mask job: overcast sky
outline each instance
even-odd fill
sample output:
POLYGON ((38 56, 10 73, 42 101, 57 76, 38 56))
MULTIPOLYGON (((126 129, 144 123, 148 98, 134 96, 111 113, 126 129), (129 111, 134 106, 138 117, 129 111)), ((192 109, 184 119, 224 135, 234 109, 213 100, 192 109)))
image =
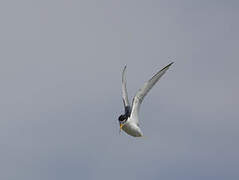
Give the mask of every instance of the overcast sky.
POLYGON ((181 180, 238 180, 239 176, 239 130, 239 95, 238 69, 239 65, 239 2, 235 0, 170 1, 166 0, 123 0, 119 1, 101 0, 20 0, 1 0, 0 5, 0 174, 1 180, 67 180, 94 179, 181 180), (121 74, 123 67, 127 64, 127 83, 130 99, 134 96, 135 92, 156 72, 172 61, 176 62, 146 97, 141 107, 140 122, 145 138, 134 138, 123 133, 119 136, 118 116, 124 111, 121 95, 121 74))

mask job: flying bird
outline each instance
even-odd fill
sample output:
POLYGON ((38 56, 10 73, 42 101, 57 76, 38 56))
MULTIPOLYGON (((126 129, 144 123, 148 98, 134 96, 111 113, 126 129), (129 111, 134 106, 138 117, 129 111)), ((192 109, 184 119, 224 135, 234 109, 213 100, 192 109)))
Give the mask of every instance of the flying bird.
POLYGON ((159 71, 149 80, 145 83, 141 89, 139 89, 134 97, 132 102, 132 106, 130 106, 128 98, 128 95, 126 85, 126 65, 124 68, 122 74, 122 95, 125 113, 119 116, 118 121, 119 121, 120 129, 124 131, 128 134, 134 137, 140 137, 144 136, 139 126, 139 112, 141 104, 144 98, 147 94, 157 82, 165 73, 173 63, 174 62, 172 62, 159 71))

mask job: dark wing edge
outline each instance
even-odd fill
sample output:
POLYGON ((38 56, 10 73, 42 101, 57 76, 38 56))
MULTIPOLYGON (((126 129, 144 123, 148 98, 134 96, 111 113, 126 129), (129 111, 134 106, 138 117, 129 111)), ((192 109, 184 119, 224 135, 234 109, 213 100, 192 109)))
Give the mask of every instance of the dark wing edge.
POLYGON ((124 105, 125 110, 125 114, 130 114, 130 105, 129 103, 127 90, 126 85, 126 70, 127 66, 125 64, 122 74, 122 97, 124 105))

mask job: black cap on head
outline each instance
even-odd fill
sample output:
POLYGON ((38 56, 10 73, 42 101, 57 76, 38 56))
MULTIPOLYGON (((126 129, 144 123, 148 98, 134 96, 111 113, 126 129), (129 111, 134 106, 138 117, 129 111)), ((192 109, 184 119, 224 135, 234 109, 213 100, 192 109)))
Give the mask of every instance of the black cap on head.
POLYGON ((123 121, 127 118, 126 117, 125 115, 120 115, 118 119, 118 120, 122 122, 123 121))

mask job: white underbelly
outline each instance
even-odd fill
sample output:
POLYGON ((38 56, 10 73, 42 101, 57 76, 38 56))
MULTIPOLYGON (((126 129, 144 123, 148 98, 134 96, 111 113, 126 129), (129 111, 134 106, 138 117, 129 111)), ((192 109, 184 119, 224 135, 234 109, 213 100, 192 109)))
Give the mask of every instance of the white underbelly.
POLYGON ((137 137, 142 137, 143 135, 140 129, 137 125, 129 123, 126 123, 122 128, 126 133, 132 136, 137 137))

